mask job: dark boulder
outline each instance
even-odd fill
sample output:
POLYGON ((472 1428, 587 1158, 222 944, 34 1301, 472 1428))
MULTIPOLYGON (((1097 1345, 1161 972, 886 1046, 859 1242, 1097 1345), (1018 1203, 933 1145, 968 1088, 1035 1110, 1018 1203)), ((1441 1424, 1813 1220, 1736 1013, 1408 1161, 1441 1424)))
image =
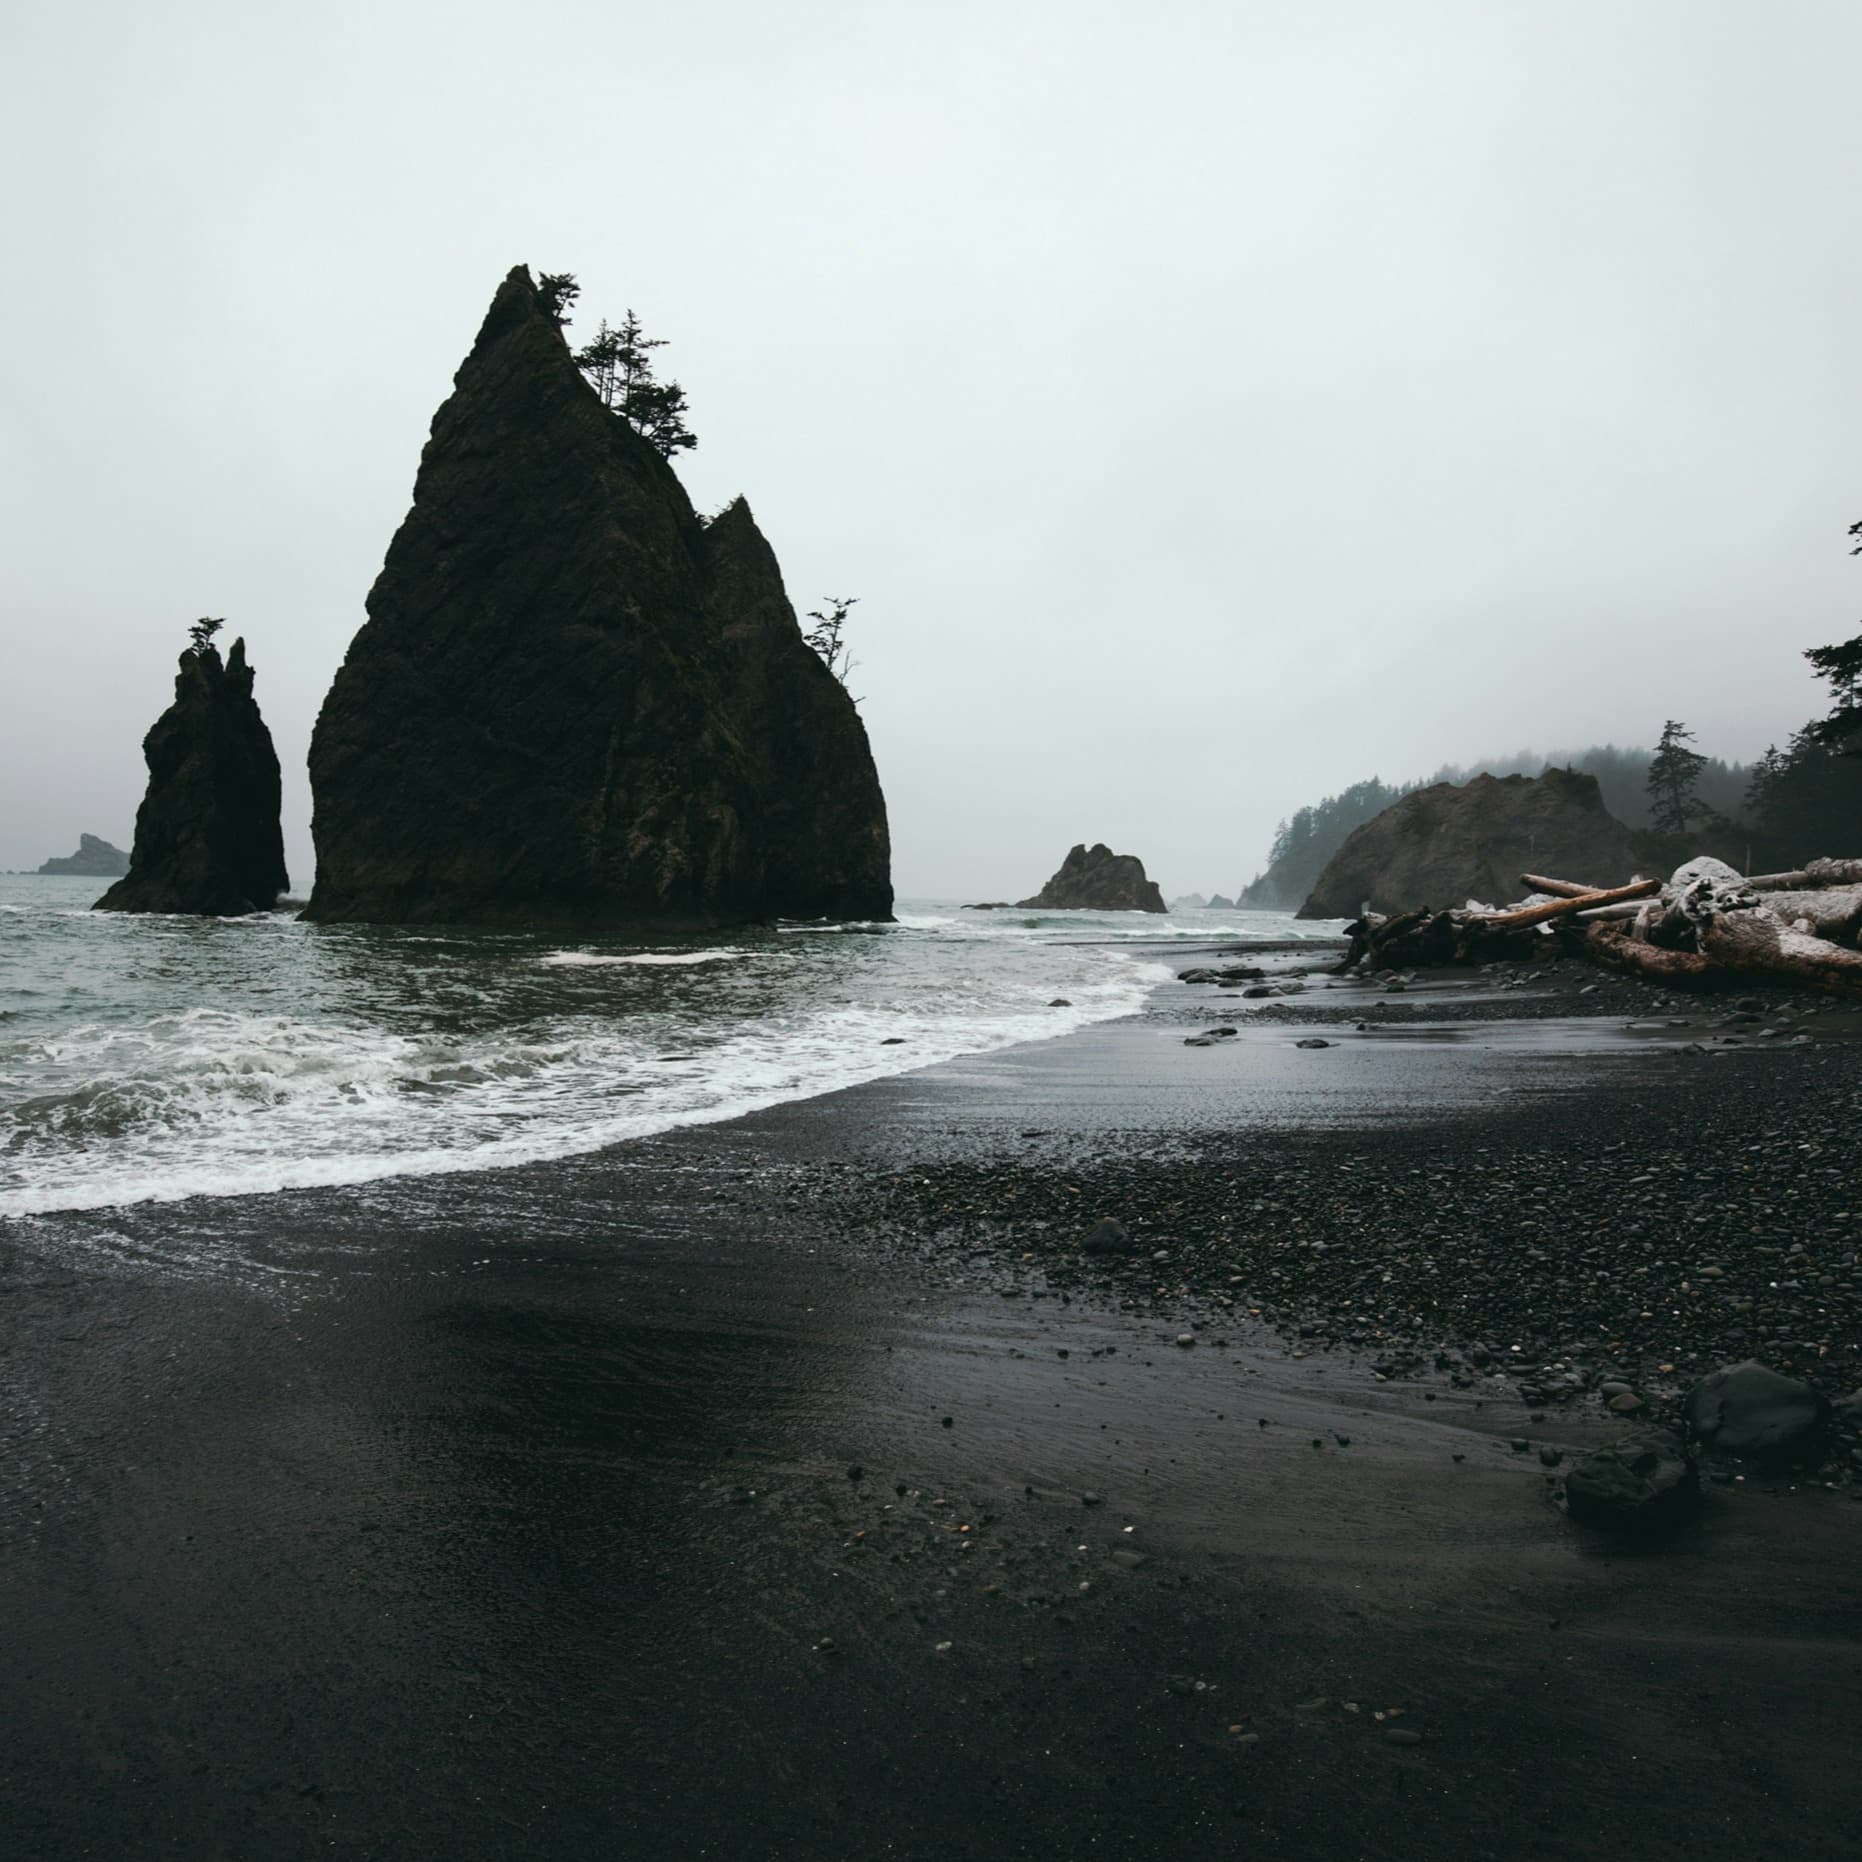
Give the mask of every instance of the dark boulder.
POLYGON ((1135 1244, 1130 1232, 1124 1224, 1114 1218, 1100 1218, 1087 1233, 1080 1244, 1080 1251, 1087 1256, 1123 1255, 1132 1251, 1135 1244))
POLYGON ((1682 1443, 1666 1430, 1641 1429, 1585 1456, 1566 1477, 1565 1493, 1568 1515, 1577 1522, 1626 1534, 1647 1535, 1668 1531, 1686 1519, 1698 1501, 1698 1475, 1682 1443))
POLYGON ((126 875, 130 868, 130 855, 112 844, 88 833, 80 833, 78 849, 73 855, 48 859, 37 871, 43 876, 68 876, 116 878, 126 875))
POLYGON ((1829 1401, 1809 1384, 1774 1372, 1753 1360, 1713 1372, 1693 1388, 1685 1402, 1685 1415, 1690 1432, 1709 1452, 1751 1459, 1765 1465, 1782 1467, 1814 1456, 1821 1446, 1830 1415, 1829 1401))
POLYGON ((1062 865, 1037 896, 1019 901, 1019 908, 1058 910, 1134 910, 1163 914, 1166 909, 1159 887, 1146 877, 1142 861, 1136 856, 1114 854, 1105 844, 1073 846, 1062 865))
POLYGON ((597 928, 712 926, 777 918, 889 919, 892 906, 886 812, 863 726, 850 696, 802 637, 774 556, 743 500, 703 523, 665 458, 595 394, 524 267, 506 277, 434 423, 404 519, 317 723, 310 752, 318 874, 307 916, 328 920, 526 923, 597 928))
POLYGON ((138 814, 128 873, 95 904, 99 910, 227 916, 269 909, 288 887, 282 844, 280 768, 271 738, 253 695, 254 672, 245 659, 244 640, 235 640, 224 663, 211 641, 182 652, 174 699, 143 740, 150 781, 138 814))
POLYGON ((1410 793, 1353 831, 1322 872, 1297 915, 1301 918, 1355 918, 1363 908, 1394 914, 1415 907, 1458 908, 1471 898, 1495 905, 1521 897, 1520 874, 1529 871, 1605 886, 1628 881, 1637 865, 1629 830, 1606 811, 1595 776, 1553 767, 1538 777, 1478 775, 1465 785, 1438 784, 1410 793))

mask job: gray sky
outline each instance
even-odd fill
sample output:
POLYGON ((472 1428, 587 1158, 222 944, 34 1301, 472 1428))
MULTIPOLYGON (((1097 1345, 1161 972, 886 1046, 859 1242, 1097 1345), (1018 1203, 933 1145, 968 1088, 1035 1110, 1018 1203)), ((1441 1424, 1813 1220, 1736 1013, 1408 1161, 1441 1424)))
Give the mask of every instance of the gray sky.
POLYGON ((1257 868, 1278 817, 1331 789, 1527 746, 1652 740, 1667 715, 1691 722, 1705 751, 1747 758, 1824 707, 1799 650, 1857 631, 1862 579, 1843 532, 1860 516, 1862 249, 1854 228, 1862 10, 1849 0, 1764 7, 1711 0, 1033 3, 396 4, 73 3, 12 11, 0 31, 0 152, 8 182, 0 297, 0 573, 8 644, 0 696, 0 867, 31 866, 92 830, 127 845, 144 777, 139 751, 194 616, 220 614, 246 636, 285 773, 286 850, 299 888, 311 877, 304 757, 313 720, 407 500, 426 428, 504 270, 517 261, 581 277, 580 328, 633 305, 688 391, 701 444, 678 468, 701 509, 747 494, 801 607, 854 593, 855 678, 889 802, 900 891, 991 898, 1035 889, 1080 838, 1140 854, 1167 891, 1230 889, 1257 868))

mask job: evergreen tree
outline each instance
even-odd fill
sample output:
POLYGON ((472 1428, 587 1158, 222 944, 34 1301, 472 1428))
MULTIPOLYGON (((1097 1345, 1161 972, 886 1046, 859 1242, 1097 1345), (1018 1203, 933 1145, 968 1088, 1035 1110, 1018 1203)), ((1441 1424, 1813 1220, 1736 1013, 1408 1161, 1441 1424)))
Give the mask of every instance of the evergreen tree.
POLYGON ((1787 759, 1773 743, 1754 766, 1742 803, 1743 814, 1753 823, 1762 823, 1768 815, 1775 792, 1788 767, 1787 759))
POLYGON ((854 664, 844 638, 844 628, 849 611, 859 598, 824 597, 827 611, 809 611, 808 618, 817 625, 804 634, 805 641, 821 658, 831 673, 845 687, 854 664))
POLYGON ((650 351, 665 346, 665 340, 647 338, 635 312, 630 307, 621 326, 613 327, 602 321, 597 338, 575 354, 574 359, 589 377, 604 405, 620 415, 667 459, 676 451, 693 449, 698 443, 686 424, 688 405, 685 393, 676 381, 661 383, 655 378, 650 351))
POLYGON ((570 321, 570 310, 580 294, 580 288, 573 274, 540 273, 537 283, 537 290, 543 306, 559 329, 566 329, 570 321))
POLYGON ((1811 726, 1816 741, 1839 754, 1862 758, 1862 633, 1844 642, 1807 650, 1805 656, 1820 678, 1828 683, 1835 703, 1829 715, 1811 726))
POLYGON ((1647 785, 1654 829, 1661 834, 1685 834, 1690 820, 1711 814, 1696 799, 1696 788, 1709 759, 1689 747, 1694 735, 1679 721, 1667 720, 1648 772, 1647 785))
POLYGON ((210 644, 213 638, 223 627, 225 622, 223 617, 217 618, 200 617, 189 627, 189 635, 192 651, 197 654, 203 652, 210 644))

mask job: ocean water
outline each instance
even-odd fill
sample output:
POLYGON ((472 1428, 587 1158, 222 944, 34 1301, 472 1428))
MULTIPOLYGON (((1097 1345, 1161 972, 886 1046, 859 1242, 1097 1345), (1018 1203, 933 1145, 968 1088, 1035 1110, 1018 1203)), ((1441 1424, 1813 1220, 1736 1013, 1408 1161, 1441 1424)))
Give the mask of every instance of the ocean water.
POLYGON ((1043 1038, 1135 1010, 1172 971, 1171 946, 1325 936, 1337 928, 1249 910, 1171 914, 965 912, 955 903, 902 901, 896 924, 791 925, 651 944, 487 930, 306 925, 284 912, 233 921, 91 913, 101 881, 0 875, 0 1217, 353 1182, 537 1161, 802 1098, 958 1056, 1043 1038))

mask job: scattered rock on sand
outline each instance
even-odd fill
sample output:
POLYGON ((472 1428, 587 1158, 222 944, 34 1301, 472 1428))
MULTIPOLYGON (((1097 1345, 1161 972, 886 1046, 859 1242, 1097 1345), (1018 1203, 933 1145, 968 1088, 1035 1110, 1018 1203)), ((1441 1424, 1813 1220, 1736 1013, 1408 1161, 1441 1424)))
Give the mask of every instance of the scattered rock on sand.
POLYGON ((1807 1383, 1774 1372, 1753 1359, 1712 1373, 1689 1393, 1684 1409, 1690 1431, 1707 1449, 1780 1467, 1805 1458, 1817 1450, 1829 1417, 1829 1401, 1807 1383))
POLYGON ((1116 1255, 1130 1252, 1133 1245, 1131 1234, 1124 1224, 1113 1218, 1106 1217, 1097 1221, 1087 1233, 1081 1244, 1081 1253, 1091 1256, 1116 1255))
POLYGON ((1566 1478, 1566 1498, 1569 1515, 1581 1523, 1625 1533, 1650 1534, 1666 1531, 1686 1518, 1699 1497, 1697 1472, 1682 1443, 1668 1431, 1645 1428, 1585 1456, 1566 1478))

